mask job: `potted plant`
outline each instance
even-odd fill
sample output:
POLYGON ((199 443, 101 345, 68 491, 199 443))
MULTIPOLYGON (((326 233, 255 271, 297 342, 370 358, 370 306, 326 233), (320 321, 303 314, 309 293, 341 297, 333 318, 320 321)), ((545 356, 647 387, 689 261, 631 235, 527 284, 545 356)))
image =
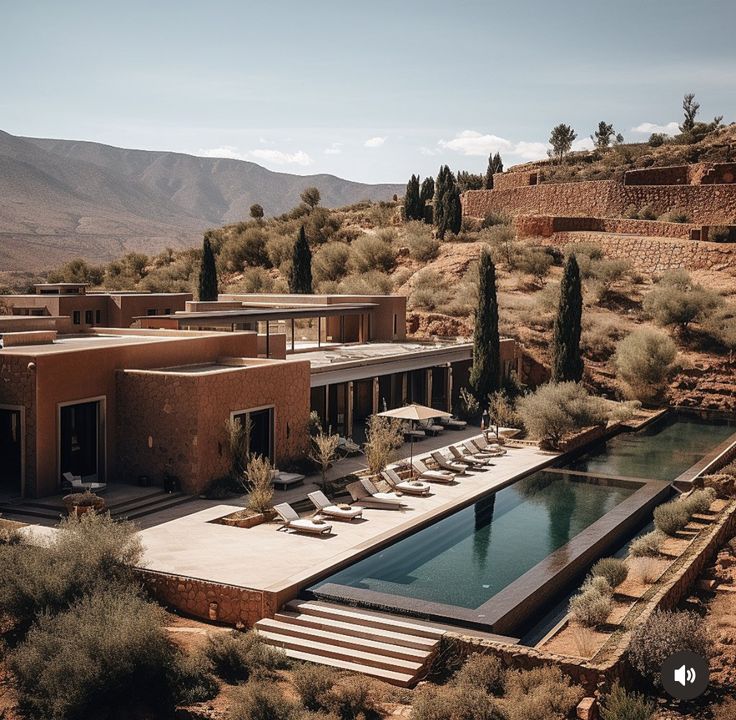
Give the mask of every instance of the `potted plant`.
POLYGON ((102 512, 106 509, 106 503, 104 499, 89 491, 79 493, 73 493, 63 498, 68 514, 78 516, 82 515, 89 511, 102 512))

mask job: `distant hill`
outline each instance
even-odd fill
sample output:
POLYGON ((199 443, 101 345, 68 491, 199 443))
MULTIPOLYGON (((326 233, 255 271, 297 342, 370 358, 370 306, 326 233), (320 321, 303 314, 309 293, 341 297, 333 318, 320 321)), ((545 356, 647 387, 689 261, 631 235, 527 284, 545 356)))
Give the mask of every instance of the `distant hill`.
POLYGON ((247 218, 250 204, 261 202, 268 216, 283 213, 298 203, 301 190, 312 185, 319 188, 324 206, 335 207, 366 200, 386 200, 403 191, 403 186, 389 184, 373 185, 359 183, 324 174, 304 176, 273 172, 256 164, 238 160, 195 157, 178 153, 123 149, 91 142, 16 137, 0 130, 0 270, 47 270, 77 256, 95 263, 107 262, 132 249, 152 254, 168 246, 180 249, 198 243, 204 229, 247 218))

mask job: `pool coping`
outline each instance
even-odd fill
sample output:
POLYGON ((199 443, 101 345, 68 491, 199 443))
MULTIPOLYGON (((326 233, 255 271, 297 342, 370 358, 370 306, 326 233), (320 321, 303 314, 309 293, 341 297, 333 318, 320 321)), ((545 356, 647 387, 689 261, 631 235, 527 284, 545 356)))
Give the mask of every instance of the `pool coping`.
MULTIPOLYGON (((477 608, 474 609, 328 583, 309 594, 327 601, 355 604, 379 610, 396 612, 433 621, 453 624, 506 635, 513 635, 520 624, 552 595, 559 592, 584 571, 593 560, 636 530, 655 506, 670 496, 672 484, 666 481, 609 477, 599 478, 628 485, 635 484, 642 486, 604 515, 477 608)), ((588 475, 588 481, 597 479, 588 475)))

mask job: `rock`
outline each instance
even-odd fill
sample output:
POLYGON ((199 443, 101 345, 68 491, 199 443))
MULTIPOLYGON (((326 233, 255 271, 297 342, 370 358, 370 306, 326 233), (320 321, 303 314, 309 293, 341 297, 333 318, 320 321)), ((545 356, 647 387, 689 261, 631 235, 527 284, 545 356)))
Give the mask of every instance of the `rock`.
POLYGON ((597 720, 598 716, 598 704, 595 698, 591 697, 586 697, 581 700, 576 709, 576 718, 579 720, 597 720))

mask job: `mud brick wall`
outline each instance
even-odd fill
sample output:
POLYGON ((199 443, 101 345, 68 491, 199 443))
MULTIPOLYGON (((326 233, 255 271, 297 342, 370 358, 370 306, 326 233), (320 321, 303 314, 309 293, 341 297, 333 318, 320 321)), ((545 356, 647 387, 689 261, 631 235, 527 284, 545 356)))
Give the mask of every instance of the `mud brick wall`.
POLYGON ((507 189, 511 188, 533 186, 538 183, 538 172, 508 172, 506 173, 495 173, 493 177, 493 183, 494 189, 507 189))
POLYGON ((513 221, 513 225, 519 237, 532 237, 536 236, 549 237, 558 232, 571 232, 584 231, 642 235, 652 237, 668 237, 690 239, 694 231, 700 234, 702 226, 686 223, 665 222, 645 220, 609 218, 543 216, 517 216, 513 221))
POLYGON ((146 589, 161 603, 190 616, 210 621, 215 621, 235 626, 240 625, 251 627, 260 619, 273 616, 278 609, 277 598, 273 593, 197 579, 145 570, 138 570, 146 589))
POLYGON ((696 163, 689 165, 683 165, 655 168, 647 168, 627 171, 624 175, 624 185, 693 185, 727 183, 733 183, 736 179, 736 163, 696 163))
POLYGON ((620 217, 631 207, 638 209, 648 206, 658 216, 673 210, 684 211, 693 224, 729 224, 736 220, 736 185, 625 185, 613 180, 550 184, 502 189, 466 191, 462 196, 463 216, 484 219, 490 212, 507 214, 512 217, 520 215, 551 215, 571 217, 620 217))

